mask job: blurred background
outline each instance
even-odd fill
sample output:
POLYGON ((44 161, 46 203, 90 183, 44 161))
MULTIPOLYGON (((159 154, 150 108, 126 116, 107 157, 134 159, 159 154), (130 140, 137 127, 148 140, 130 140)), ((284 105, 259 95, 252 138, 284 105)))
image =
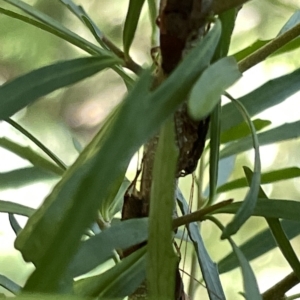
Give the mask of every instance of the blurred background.
MULTIPOLYGON (((123 97, 126 93, 126 86, 116 73, 108 70, 72 86, 56 91, 16 114, 13 118, 29 131, 50 149, 67 165, 72 164, 80 151, 92 138, 100 127, 104 118, 123 97)), ((48 33, 0 13, 0 84, 32 70, 55 62, 88 55, 83 51, 48 33)), ((28 162, 0 146, 0 199, 24 204, 35 208, 38 207, 60 177, 35 168, 28 162)), ((300 6, 298 0, 254 0, 243 6, 238 17, 230 51, 231 55, 258 40, 266 40, 275 37, 288 19, 300 6)), ((300 49, 271 58, 247 71, 239 82, 229 90, 235 98, 245 94, 271 79, 291 72, 300 67, 300 49)), ((111 1, 107 0, 73 1, 83 7, 103 32, 117 45, 122 47, 122 32, 128 4, 128 0, 111 1)), ((0 214, 0 273, 22 285, 34 268, 29 264, 25 264, 13 245, 15 236, 10 227, 7 214, 0 214)), ((279 251, 274 249, 252 263, 261 291, 266 290, 288 274, 291 270, 279 251)), ((262 166, 264 172, 290 166, 300 166, 299 151, 299 140, 293 140, 276 145, 261 147, 262 166)), ((60 22, 84 38, 96 43, 93 37, 80 21, 75 17, 58 1, 36 0, 25 1, 60 22)), ((133 59, 143 67, 151 66, 151 27, 146 4, 142 14, 131 52, 133 59)), ((262 113, 258 117, 272 121, 273 127, 299 119, 299 92, 279 105, 262 113)), ((203 223, 202 233, 209 252, 213 260, 218 261, 231 251, 227 243, 219 240, 220 232, 210 224, 203 223)), ((295 179, 264 186, 264 190, 270 198, 299 200, 300 190, 300 179, 295 179)), ((243 176, 243 165, 252 166, 252 156, 247 152, 227 160, 226 172, 220 174, 227 180, 243 176)), ((237 291, 243 291, 240 270, 236 269, 220 276, 228 299, 238 299, 237 291)), ((29 140, 5 122, 0 122, 0 141, 7 139, 44 154, 29 140)), ((263 219, 251 218, 233 238, 238 245, 267 226, 263 219)), ((221 194, 220 200, 231 198, 242 200, 246 189, 241 189, 227 194, 221 194)), ((186 197, 190 198, 191 188, 191 178, 182 179, 181 187, 186 197)), ((300 240, 298 236, 291 242, 300 257, 300 240)), ((199 287, 195 296, 206 299, 204 287, 196 283, 199 287)), ((16 10, 3 1, 0 1, 0 7, 16 10)), ((133 176, 137 164, 133 161, 129 176, 133 176)), ((26 217, 16 217, 23 227, 26 222, 26 217)), ((201 276, 198 270, 194 276, 200 281, 201 276)), ((187 284, 190 279, 186 274, 184 278, 187 284)), ((226 216, 221 220, 228 221, 231 217, 226 216)), ((185 272, 190 272, 189 267, 185 267, 185 272)), ((190 250, 188 246, 187 255, 190 256, 190 250)), ((8 293, 0 288, 0 293, 8 293)))

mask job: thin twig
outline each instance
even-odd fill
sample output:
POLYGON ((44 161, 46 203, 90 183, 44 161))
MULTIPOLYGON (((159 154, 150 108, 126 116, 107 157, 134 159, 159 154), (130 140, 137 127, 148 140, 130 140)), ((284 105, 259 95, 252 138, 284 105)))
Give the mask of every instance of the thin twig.
POLYGON ((256 51, 255 52, 239 62, 238 66, 240 71, 243 72, 249 69, 255 65, 265 60, 268 56, 272 54, 285 45, 300 35, 300 23, 299 23, 291 29, 271 41, 261 48, 256 51))
POLYGON ((285 293, 299 283, 299 279, 294 272, 292 272, 283 279, 268 290, 262 294, 264 300, 281 300, 285 299, 285 293))
POLYGON ((107 46, 110 50, 120 58, 124 60, 124 67, 130 70, 136 74, 140 74, 143 69, 142 67, 135 62, 133 61, 131 57, 125 57, 124 52, 120 49, 110 40, 105 36, 103 35, 101 39, 107 46))
POLYGON ((207 207, 204 208, 195 212, 179 217, 173 220, 173 228, 175 229, 183 225, 186 225, 193 222, 201 221, 206 215, 211 213, 216 210, 220 208, 228 205, 232 203, 233 201, 233 199, 228 199, 230 200, 223 201, 214 205, 207 207))

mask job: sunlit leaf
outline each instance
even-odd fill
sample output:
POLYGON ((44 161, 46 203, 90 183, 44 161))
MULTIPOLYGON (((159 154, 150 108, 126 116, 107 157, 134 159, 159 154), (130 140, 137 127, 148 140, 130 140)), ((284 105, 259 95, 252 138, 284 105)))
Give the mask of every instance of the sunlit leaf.
POLYGON ((104 273, 77 281, 74 286, 74 291, 76 295, 94 297, 98 296, 100 299, 117 298, 123 298, 134 292, 145 279, 146 275, 146 261, 145 257, 146 251, 145 247, 138 250, 129 256, 125 258, 115 266, 104 273))
POLYGON ((103 56, 97 57, 82 58, 61 62, 38 69, 30 72, 2 85, 0 88, 0 119, 6 119, 37 99, 58 89, 75 83, 90 76, 104 69, 112 66, 120 62, 119 59, 109 56, 103 56))
POLYGON ((124 52, 126 56, 129 56, 129 51, 135 34, 139 19, 142 8, 145 0, 129 0, 129 5, 126 17, 123 33, 123 42, 124 52))
MULTIPOLYGON (((215 263, 211 259, 206 249, 202 238, 199 231, 199 228, 196 223, 191 223, 185 228, 187 228, 189 236, 194 246, 195 252, 197 256, 198 262, 202 272, 203 276, 207 289, 209 295, 211 300, 218 300, 225 299, 224 292, 220 281, 218 269, 215 263)), ((186 200, 179 189, 177 189, 176 194, 178 204, 183 215, 188 214, 190 210, 186 200)))
MULTIPOLYGON (((300 176, 300 169, 296 167, 292 167, 290 168, 286 168, 280 169, 273 171, 262 173, 261 178, 261 184, 265 184, 272 183, 283 180, 285 180, 298 177, 300 176)), ((239 178, 237 179, 232 181, 224 184, 218 187, 217 191, 218 193, 222 193, 239 188, 242 188, 247 186, 247 182, 246 178, 239 178)))
POLYGON ((220 100, 221 96, 227 88, 228 88, 236 81, 242 76, 238 69, 235 59, 231 57, 226 57, 219 60, 215 63, 205 70, 201 76, 195 84, 192 90, 188 100, 188 111, 192 118, 196 120, 200 120, 207 116, 213 109, 220 100))

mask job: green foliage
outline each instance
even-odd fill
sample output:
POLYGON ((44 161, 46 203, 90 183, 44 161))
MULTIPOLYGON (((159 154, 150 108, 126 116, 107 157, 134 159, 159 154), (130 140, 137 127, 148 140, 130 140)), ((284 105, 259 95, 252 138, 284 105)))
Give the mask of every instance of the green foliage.
MULTIPOLYGON (((243 69, 250 56, 252 65, 254 56, 274 41, 281 41, 270 55, 284 54, 299 47, 299 39, 258 41, 235 54, 234 58, 226 56, 233 37, 237 9, 232 9, 220 15, 202 39, 196 43, 168 78, 155 78, 161 84, 154 89, 152 70, 141 67, 132 60, 130 50, 137 30, 144 1, 129 1, 123 32, 123 52, 108 38, 84 8, 70 0, 59 0, 60 4, 81 21, 98 44, 90 42, 35 7, 18 0, 2 0, 0 4, 0 13, 50 33, 86 52, 87 56, 52 63, 16 77, 0 86, 0 118, 8 123, 36 145, 48 156, 5 137, 0 137, 0 146, 30 162, 34 166, 0 174, 1 187, 16 187, 44 179, 55 178, 58 182, 39 208, 35 209, 9 201, 0 200, 0 212, 9 214, 10 224, 17 235, 15 245, 26 261, 34 263, 35 269, 22 288, 4 275, 0 275, 0 286, 17 295, 16 299, 88 299, 92 297, 121 299, 133 293, 144 280, 148 279, 150 296, 154 299, 171 299, 174 291, 177 258, 172 247, 174 199, 175 193, 183 218, 191 214, 187 202, 174 182, 178 152, 171 118, 178 107, 187 99, 189 114, 198 121, 211 114, 211 125, 206 150, 210 151, 209 168, 209 195, 198 221, 206 220, 217 225, 222 232, 221 237, 228 240, 233 251, 217 263, 212 260, 198 223, 187 221, 187 231, 197 258, 196 267, 200 268, 210 299, 226 299, 219 274, 241 267, 246 299, 263 299, 249 261, 277 247, 285 258, 289 267, 300 277, 300 261, 289 240, 300 234, 299 223, 300 202, 295 200, 269 199, 262 189, 261 184, 276 182, 299 177, 299 168, 293 167, 278 168, 270 171, 261 170, 260 146, 297 138, 300 134, 299 120, 272 128, 268 127, 274 120, 250 119, 256 115, 284 101, 299 90, 300 69, 267 82, 236 100, 225 91, 242 76, 239 69, 243 69), (47 147, 10 117, 55 91, 72 85, 110 68, 126 83, 128 91, 123 100, 113 109, 89 144, 82 150, 73 164, 68 167, 47 147), (121 211, 125 192, 133 188, 126 175, 131 158, 158 131, 160 135, 154 165, 149 218, 144 218, 121 221, 117 220, 121 211), (218 186, 219 162, 226 157, 237 155, 249 149, 254 149, 254 172, 244 166, 245 175, 218 186), (238 246, 232 237, 253 216, 264 218, 269 227, 238 246), (230 196, 233 190, 242 187, 250 187, 243 199, 217 208, 213 207, 217 194, 226 193, 230 196), (148 240, 148 245, 122 259, 122 251, 148 240), (109 269, 99 274, 93 275, 87 273, 110 262, 109 269), (14 214, 29 217, 25 227, 21 228, 14 214), (224 226, 220 214, 231 214, 234 218, 224 226), (222 106, 221 95, 227 96, 232 102, 222 106), (96 223, 98 229, 83 239, 96 223), (127 69, 133 72, 135 77, 128 75, 127 69)), ((287 35, 299 27, 299 11, 297 11, 279 32, 279 36, 287 35)), ((156 1, 148 0, 153 45, 155 40, 155 17, 156 1)), ((205 165, 202 161, 204 167, 199 169, 200 181, 204 175, 205 165)), ((199 193, 203 200, 203 190, 199 182, 199 193)))

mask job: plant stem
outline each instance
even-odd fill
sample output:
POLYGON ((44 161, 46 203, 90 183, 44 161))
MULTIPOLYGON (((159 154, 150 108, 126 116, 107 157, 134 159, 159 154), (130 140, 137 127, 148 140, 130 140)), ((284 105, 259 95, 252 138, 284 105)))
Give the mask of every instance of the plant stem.
POLYGON ((220 208, 228 205, 232 203, 233 201, 233 199, 229 199, 218 203, 214 205, 210 206, 194 212, 177 218, 173 220, 173 228, 175 229, 183 225, 185 225, 194 222, 201 221, 206 215, 211 213, 216 210, 220 208))
POLYGON ((268 290, 262 294, 264 300, 281 300, 285 299, 284 297, 285 293, 299 283, 299 279, 294 272, 292 272, 283 279, 268 290))
POLYGON ((255 65, 263 61, 270 55, 300 35, 300 23, 299 23, 291 29, 279 36, 274 39, 261 48, 256 51, 252 54, 240 61, 238 65, 241 72, 243 72, 249 69, 255 65))

